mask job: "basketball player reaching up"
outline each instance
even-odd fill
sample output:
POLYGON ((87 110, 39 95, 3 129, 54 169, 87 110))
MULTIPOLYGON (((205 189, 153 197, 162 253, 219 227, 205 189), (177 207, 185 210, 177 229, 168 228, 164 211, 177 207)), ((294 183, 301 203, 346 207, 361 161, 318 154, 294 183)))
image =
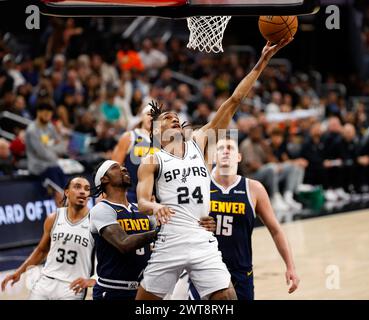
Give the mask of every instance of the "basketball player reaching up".
POLYGON ((2 291, 4 291, 8 282, 12 280, 11 285, 19 281, 22 274, 26 271, 28 267, 40 264, 46 259, 46 262, 42 270, 42 275, 32 287, 29 300, 83 300, 87 290, 80 290, 77 285, 70 287, 71 283, 77 278, 81 280, 79 283, 84 285, 85 288, 94 284, 94 280, 89 278, 93 271, 93 241, 90 236, 89 227, 89 211, 87 205, 88 198, 90 194, 90 185, 87 179, 80 177, 75 177, 68 182, 64 190, 65 200, 68 203, 66 207, 58 208, 56 212, 48 216, 44 223, 44 233, 38 245, 32 253, 20 267, 12 274, 7 276, 1 284, 2 291), (73 289, 79 289, 76 295, 73 289))
MULTIPOLYGON (((212 173, 210 214, 217 221, 216 236, 223 259, 229 271, 239 300, 254 300, 254 293, 252 259, 252 233, 256 214, 267 227, 286 266, 285 276, 288 286, 291 282, 289 294, 298 289, 299 279, 296 273, 292 255, 287 239, 273 211, 268 194, 260 182, 237 175, 238 164, 241 160, 241 155, 238 151, 238 143, 228 136, 218 141, 215 155, 216 165, 212 173)), ((190 283, 190 297, 198 299, 192 285, 190 283)))
POLYGON ((113 151, 112 160, 124 165, 127 169, 131 178, 131 185, 128 189, 127 194, 127 198, 129 202, 137 203, 136 191, 137 181, 137 171, 141 161, 141 158, 149 154, 153 154, 156 150, 150 144, 151 106, 147 106, 140 112, 141 120, 138 128, 124 133, 119 140, 113 151))
POLYGON ((161 299, 167 294, 171 294, 182 271, 186 270, 202 298, 217 299, 236 299, 236 294, 230 280, 230 275, 222 259, 216 238, 210 233, 199 226, 200 218, 209 215, 210 195, 210 174, 211 162, 207 161, 207 149, 212 147, 210 143, 210 134, 217 134, 219 129, 226 129, 242 99, 246 96, 272 56, 281 48, 290 42, 293 38, 281 40, 278 44, 272 46, 269 42, 263 49, 261 57, 249 74, 241 81, 230 98, 221 105, 212 121, 194 133, 189 141, 185 141, 184 131, 179 122, 177 114, 173 112, 162 112, 156 103, 152 105, 152 118, 151 139, 160 142, 161 147, 160 151, 143 159, 139 168, 137 189, 138 205, 141 212, 155 215, 162 226, 151 257, 145 270, 137 295, 136 299, 161 299), (156 202, 151 201, 155 185, 156 202))

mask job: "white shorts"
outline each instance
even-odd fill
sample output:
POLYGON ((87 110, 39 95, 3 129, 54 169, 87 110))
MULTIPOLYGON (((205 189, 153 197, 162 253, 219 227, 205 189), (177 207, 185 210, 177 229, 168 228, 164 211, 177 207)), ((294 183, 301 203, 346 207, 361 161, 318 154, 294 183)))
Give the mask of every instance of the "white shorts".
POLYGON ((150 259, 143 275, 143 279, 140 284, 145 290, 162 298, 167 294, 172 294, 177 281, 184 270, 186 270, 192 282, 202 298, 205 299, 211 294, 217 291, 228 288, 230 284, 231 278, 226 266, 223 262, 221 253, 218 249, 218 244, 217 240, 212 233, 206 231, 202 232, 192 232, 187 229, 185 234, 183 227, 178 232, 164 233, 160 234, 159 238, 156 242, 150 259))
POLYGON ((30 293, 29 300, 84 300, 87 290, 84 290, 82 293, 76 294, 69 287, 71 283, 63 281, 56 279, 51 279, 45 275, 41 275, 39 279, 35 282, 32 288, 30 293))

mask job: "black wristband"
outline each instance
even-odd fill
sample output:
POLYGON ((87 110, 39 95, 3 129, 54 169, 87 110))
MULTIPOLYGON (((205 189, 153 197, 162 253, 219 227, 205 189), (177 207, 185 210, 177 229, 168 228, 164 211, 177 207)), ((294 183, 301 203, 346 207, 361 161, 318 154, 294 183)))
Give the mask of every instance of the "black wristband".
POLYGON ((157 240, 158 236, 158 234, 161 230, 161 225, 157 225, 155 229, 154 228, 155 233, 154 240, 157 240))

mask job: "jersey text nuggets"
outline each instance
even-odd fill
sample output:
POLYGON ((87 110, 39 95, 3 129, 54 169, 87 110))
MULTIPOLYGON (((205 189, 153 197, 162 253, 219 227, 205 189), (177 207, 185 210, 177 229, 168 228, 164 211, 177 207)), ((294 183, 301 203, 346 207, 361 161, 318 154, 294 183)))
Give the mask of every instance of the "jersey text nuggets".
POLYGON ((230 202, 218 201, 212 200, 211 203, 211 212, 218 213, 223 213, 240 214, 244 215, 245 213, 245 203, 237 202, 230 202))

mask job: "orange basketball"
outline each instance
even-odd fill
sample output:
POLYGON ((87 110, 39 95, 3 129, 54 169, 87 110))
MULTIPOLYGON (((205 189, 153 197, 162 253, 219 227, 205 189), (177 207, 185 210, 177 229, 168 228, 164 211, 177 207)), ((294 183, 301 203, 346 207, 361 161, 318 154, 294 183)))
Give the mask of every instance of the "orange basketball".
POLYGON ((282 38, 289 38, 295 35, 298 27, 298 21, 297 16, 260 16, 258 24, 259 25, 259 29, 262 35, 265 39, 275 43, 279 42, 282 38))

